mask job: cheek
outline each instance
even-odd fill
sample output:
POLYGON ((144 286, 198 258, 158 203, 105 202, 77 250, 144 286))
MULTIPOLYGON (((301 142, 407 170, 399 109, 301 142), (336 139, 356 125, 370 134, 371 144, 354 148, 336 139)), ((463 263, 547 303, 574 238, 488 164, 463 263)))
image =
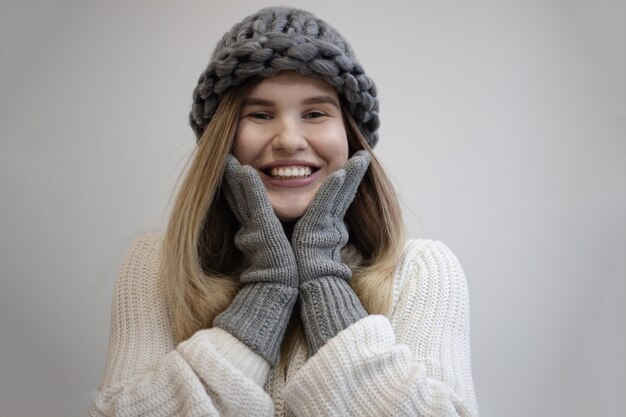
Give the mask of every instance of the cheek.
POLYGON ((259 151, 258 147, 254 140, 250 140, 254 136, 248 127, 241 123, 238 128, 238 133, 235 139, 233 150, 233 154, 242 165, 247 164, 251 164, 259 151))
POLYGON ((247 162, 246 159, 245 147, 243 147, 239 138, 236 138, 233 150, 233 154, 236 158, 241 164, 245 164, 247 162))
POLYGON ((340 155, 341 164, 342 168, 348 160, 349 152, 349 146, 347 138, 345 138, 341 145, 341 151, 337 153, 340 155))
POLYGON ((328 141, 325 147, 325 151, 330 167, 334 170, 336 170, 343 167, 348 160, 349 150, 348 142, 345 130, 342 128, 338 128, 336 133, 332 136, 332 140, 328 141))

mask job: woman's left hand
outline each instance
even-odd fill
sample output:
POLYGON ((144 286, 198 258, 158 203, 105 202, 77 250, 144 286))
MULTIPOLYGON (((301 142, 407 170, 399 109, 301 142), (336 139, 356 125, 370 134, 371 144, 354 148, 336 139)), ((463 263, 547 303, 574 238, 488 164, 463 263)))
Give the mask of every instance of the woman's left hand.
POLYGON ((355 153, 348 161, 344 167, 332 173, 321 186, 304 215, 299 219, 294 228, 292 239, 292 244, 295 254, 301 283, 317 278, 330 275, 348 280, 351 276, 350 269, 341 262, 341 249, 346 245, 349 236, 344 221, 344 217, 348 208, 353 201, 362 179, 369 166, 371 157, 367 151, 362 150, 355 153))
POLYGON ((368 168, 371 158, 368 152, 363 150, 355 153, 348 161, 344 167, 332 173, 322 185, 305 213, 295 225, 291 242, 296 260, 300 283, 301 312, 311 354, 313 354, 331 338, 354 322, 367 315, 359 300, 347 283, 351 277, 351 270, 341 259, 341 250, 348 241, 349 235, 344 221, 344 217, 348 208, 354 199, 362 179, 368 168))

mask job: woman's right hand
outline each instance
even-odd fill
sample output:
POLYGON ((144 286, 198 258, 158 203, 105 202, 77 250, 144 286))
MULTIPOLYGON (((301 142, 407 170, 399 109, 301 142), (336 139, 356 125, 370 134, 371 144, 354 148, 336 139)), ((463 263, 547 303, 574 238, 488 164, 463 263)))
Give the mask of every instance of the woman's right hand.
POLYGON ((297 288, 298 284, 296 261, 291 245, 284 232, 280 221, 276 216, 269 200, 264 186, 256 170, 250 166, 246 165, 242 166, 233 155, 227 154, 223 185, 225 195, 231 209, 237 218, 241 226, 235 237, 235 244, 245 257, 247 269, 241 275, 241 281, 246 283, 255 282, 270 282, 279 283, 297 288))
POLYGON ((244 285, 234 299, 228 308, 214 319, 213 325, 228 331, 273 365, 277 363, 281 343, 298 295, 298 275, 294 253, 281 225, 272 208, 258 173, 251 166, 241 166, 235 157, 229 154, 227 158, 223 182, 224 192, 230 207, 239 221, 241 226, 234 239, 237 247, 243 253, 246 268, 239 279, 244 285))

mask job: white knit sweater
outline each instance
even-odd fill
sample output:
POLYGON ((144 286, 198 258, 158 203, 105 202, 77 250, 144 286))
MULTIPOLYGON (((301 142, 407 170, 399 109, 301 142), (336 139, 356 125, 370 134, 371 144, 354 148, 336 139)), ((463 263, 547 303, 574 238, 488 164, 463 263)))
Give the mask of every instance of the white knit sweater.
POLYGON ((341 332, 320 349, 314 356, 307 358, 304 344, 300 344, 286 371, 280 374, 263 359, 234 337, 220 328, 200 330, 189 339, 175 346, 167 309, 157 276, 162 233, 149 233, 138 238, 127 252, 114 292, 109 349, 104 378, 89 416, 409 416, 477 416, 477 407, 471 373, 469 325, 469 298, 465 277, 458 260, 442 242, 421 239, 409 241, 395 274, 393 306, 389 317, 374 315, 362 319, 341 332))

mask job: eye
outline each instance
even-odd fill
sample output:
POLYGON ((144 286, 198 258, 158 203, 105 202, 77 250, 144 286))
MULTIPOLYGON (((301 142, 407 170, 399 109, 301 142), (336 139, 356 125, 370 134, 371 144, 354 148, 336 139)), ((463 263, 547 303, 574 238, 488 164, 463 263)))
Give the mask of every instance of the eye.
POLYGON ((250 116, 247 117, 250 117, 254 119, 263 120, 271 120, 272 118, 272 116, 266 113, 260 112, 254 112, 248 115, 250 116))
POLYGON ((326 116, 326 114, 322 112, 318 111, 313 111, 306 113, 304 116, 305 119, 314 119, 326 116))

